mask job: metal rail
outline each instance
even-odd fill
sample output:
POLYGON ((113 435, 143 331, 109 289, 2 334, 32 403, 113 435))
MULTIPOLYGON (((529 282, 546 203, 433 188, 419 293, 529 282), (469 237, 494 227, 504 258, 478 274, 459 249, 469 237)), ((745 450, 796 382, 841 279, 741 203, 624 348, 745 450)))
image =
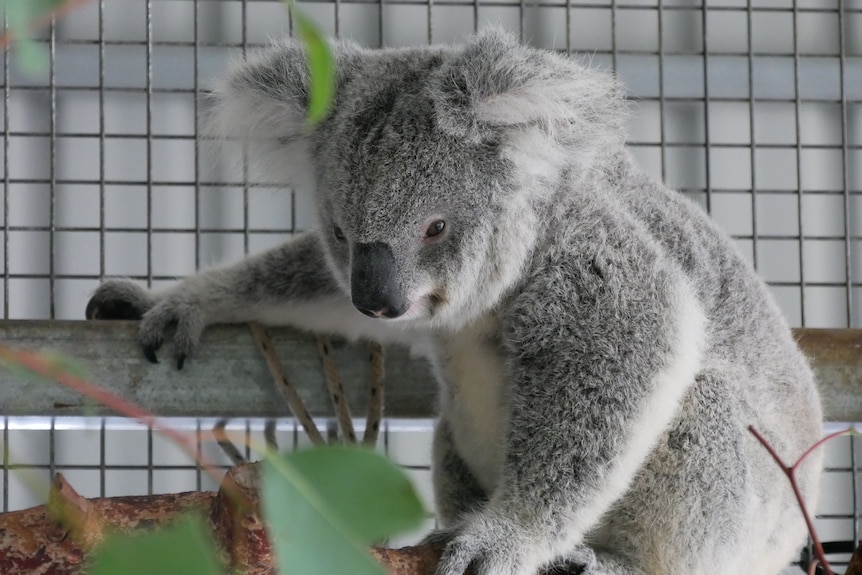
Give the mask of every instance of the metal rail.
MULTIPOLYGON (((0 340, 10 346, 58 353, 77 361, 92 381, 159 415, 201 417, 280 417, 290 415, 275 387, 247 326, 216 326, 206 331, 197 354, 178 372, 169 358, 170 346, 160 352, 165 361, 153 366, 144 358, 136 339, 137 322, 25 321, 0 321, 0 340)), ((811 358, 819 378, 827 421, 862 421, 862 330, 840 329, 795 329, 798 342, 811 358)), ((0 415, 109 415, 107 408, 93 405, 78 394, 54 384, 37 381, 14 372, 0 370, 0 415)), ((407 349, 389 346, 386 358, 386 416, 400 418, 423 418, 435 415, 436 385, 425 360, 411 358, 407 349)), ((282 328, 269 330, 290 379, 298 389, 313 416, 332 416, 332 409, 313 335, 282 328)), ((370 365, 366 346, 334 341, 335 354, 351 406, 358 413, 366 409, 370 365)))

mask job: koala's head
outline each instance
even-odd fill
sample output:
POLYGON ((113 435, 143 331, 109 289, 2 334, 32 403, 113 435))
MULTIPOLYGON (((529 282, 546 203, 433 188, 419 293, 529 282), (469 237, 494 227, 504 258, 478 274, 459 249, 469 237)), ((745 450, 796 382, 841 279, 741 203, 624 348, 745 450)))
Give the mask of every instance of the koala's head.
POLYGON ((220 134, 247 140, 250 156, 268 176, 293 186, 314 188, 318 203, 320 240, 333 273, 361 313, 384 320, 401 320, 451 326, 465 323, 491 307, 517 282, 543 229, 545 212, 565 185, 623 146, 624 105, 614 80, 555 54, 521 46, 508 35, 492 29, 458 46, 370 50, 336 43, 337 92, 329 118, 311 129, 305 122, 309 78, 301 45, 291 42, 279 44, 239 64, 217 92, 215 123, 220 134))

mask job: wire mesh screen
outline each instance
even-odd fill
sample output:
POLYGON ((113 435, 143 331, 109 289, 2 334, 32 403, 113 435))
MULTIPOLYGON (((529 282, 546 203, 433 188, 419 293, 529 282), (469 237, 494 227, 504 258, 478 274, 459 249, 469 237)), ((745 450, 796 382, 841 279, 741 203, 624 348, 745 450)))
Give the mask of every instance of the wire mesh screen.
MULTIPOLYGON (((631 102, 630 146, 643 168, 694 198, 735 238, 737 245, 762 274, 793 326, 859 327, 862 320, 862 0, 545 0, 320 0, 299 5, 325 32, 369 46, 400 46, 455 41, 489 23, 501 24, 531 44, 566 52, 619 74, 631 102)), ((49 57, 45 69, 27 74, 9 52, 3 61, 3 105, 2 297, 4 318, 82 318, 87 297, 105 275, 127 275, 153 286, 165 285, 204 266, 264 249, 311 225, 311 199, 269 183, 248 181, 217 159, 209 142, 198 139, 207 105, 204 93, 229 60, 249 48, 291 33, 292 23, 282 4, 274 0, 95 0, 64 17, 38 36, 49 57)), ((10 464, 82 474, 85 496, 207 487, 188 460, 162 459, 156 437, 113 421, 82 432, 80 422, 17 420, 6 420, 2 438, 18 461, 4 460, 3 509, 37 503, 10 464), (133 462, 112 459, 112 437, 124 437, 120 455, 144 454, 133 462), (181 479, 160 484, 162 470, 181 479)), ((858 445, 848 438, 832 445, 821 510, 824 538, 858 539, 858 445)), ((416 469, 427 473, 427 444, 410 439, 400 448, 416 469)), ((403 432, 427 442, 429 423, 403 432)), ((386 435, 388 446, 399 444, 395 432, 386 435)))

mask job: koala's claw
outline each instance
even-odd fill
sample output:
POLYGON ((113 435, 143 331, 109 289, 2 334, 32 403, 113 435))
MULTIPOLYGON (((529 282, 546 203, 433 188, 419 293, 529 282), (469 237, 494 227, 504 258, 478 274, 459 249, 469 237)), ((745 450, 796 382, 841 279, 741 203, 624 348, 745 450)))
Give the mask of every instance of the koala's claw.
POLYGON ((144 346, 143 351, 145 356, 150 363, 157 364, 159 363, 158 359, 156 355, 156 351, 159 347, 150 345, 151 346, 144 346))
POLYGON ((160 301, 144 315, 139 328, 140 340, 150 361, 155 358, 155 353, 163 344, 165 334, 171 327, 175 326, 172 342, 175 366, 177 370, 182 370, 187 360, 193 353, 196 348, 205 325, 204 315, 200 307, 194 303, 176 296, 169 296, 160 301))

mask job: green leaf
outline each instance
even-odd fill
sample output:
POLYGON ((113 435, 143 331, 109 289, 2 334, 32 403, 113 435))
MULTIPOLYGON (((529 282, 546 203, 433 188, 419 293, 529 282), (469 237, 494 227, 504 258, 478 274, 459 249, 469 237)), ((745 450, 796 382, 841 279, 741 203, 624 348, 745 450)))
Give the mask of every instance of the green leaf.
POLYGON ((27 380, 36 381, 43 381, 45 378, 35 373, 29 369, 12 360, 0 359, 0 368, 10 373, 14 377, 27 380))
POLYGON ((305 47, 306 58, 310 76, 307 118, 310 123, 314 124, 324 119, 327 115, 334 99, 335 81, 335 63, 328 43, 324 35, 309 17, 300 11, 293 0, 283 0, 291 12, 296 22, 299 36, 305 47))
POLYGON ((312 123, 316 123, 324 119, 328 113, 334 96, 335 82, 335 64, 328 43, 323 35, 311 20, 295 9, 294 14, 301 38, 305 45, 307 61, 310 73, 309 99, 308 106, 308 120, 312 123))
POLYGON ((3 11, 15 26, 26 24, 66 3, 67 0, 2 0, 1 6, 3 11))
POLYGON ((76 359, 51 351, 42 351, 39 355, 50 364, 51 368, 58 373, 62 373, 83 379, 88 379, 89 375, 88 370, 76 359))
POLYGON ((214 545, 200 519, 190 517, 181 520, 171 526, 151 532, 126 536, 115 535, 108 538, 96 552, 92 568, 88 571, 89 575, 212 575, 225 573, 216 558, 214 545))
POLYGON ((422 506, 408 478, 398 467, 379 454, 360 448, 326 447, 269 458, 265 466, 263 481, 263 508, 282 573, 350 573, 354 575, 379 575, 384 572, 365 550, 370 543, 401 531, 416 527, 425 515, 422 506))
POLYGON ((18 36, 19 40, 17 41, 18 55, 20 61, 25 72, 32 74, 40 72, 48 67, 50 58, 47 47, 39 44, 26 36, 18 36))
POLYGON ((49 64, 49 59, 47 48, 33 41, 30 37, 31 33, 30 26, 40 18, 66 2, 66 0, 0 0, 3 12, 8 19, 9 29, 14 36, 18 48, 17 55, 25 71, 32 73, 44 70, 49 64))
POLYGON ((36 381, 49 381, 54 382, 57 378, 52 376, 68 375, 82 379, 88 379, 89 373, 80 362, 72 358, 50 351, 42 351, 35 354, 35 357, 41 360, 46 368, 52 370, 52 375, 44 375, 17 362, 15 358, 7 359, 0 359, 0 368, 9 372, 18 378, 36 381))

